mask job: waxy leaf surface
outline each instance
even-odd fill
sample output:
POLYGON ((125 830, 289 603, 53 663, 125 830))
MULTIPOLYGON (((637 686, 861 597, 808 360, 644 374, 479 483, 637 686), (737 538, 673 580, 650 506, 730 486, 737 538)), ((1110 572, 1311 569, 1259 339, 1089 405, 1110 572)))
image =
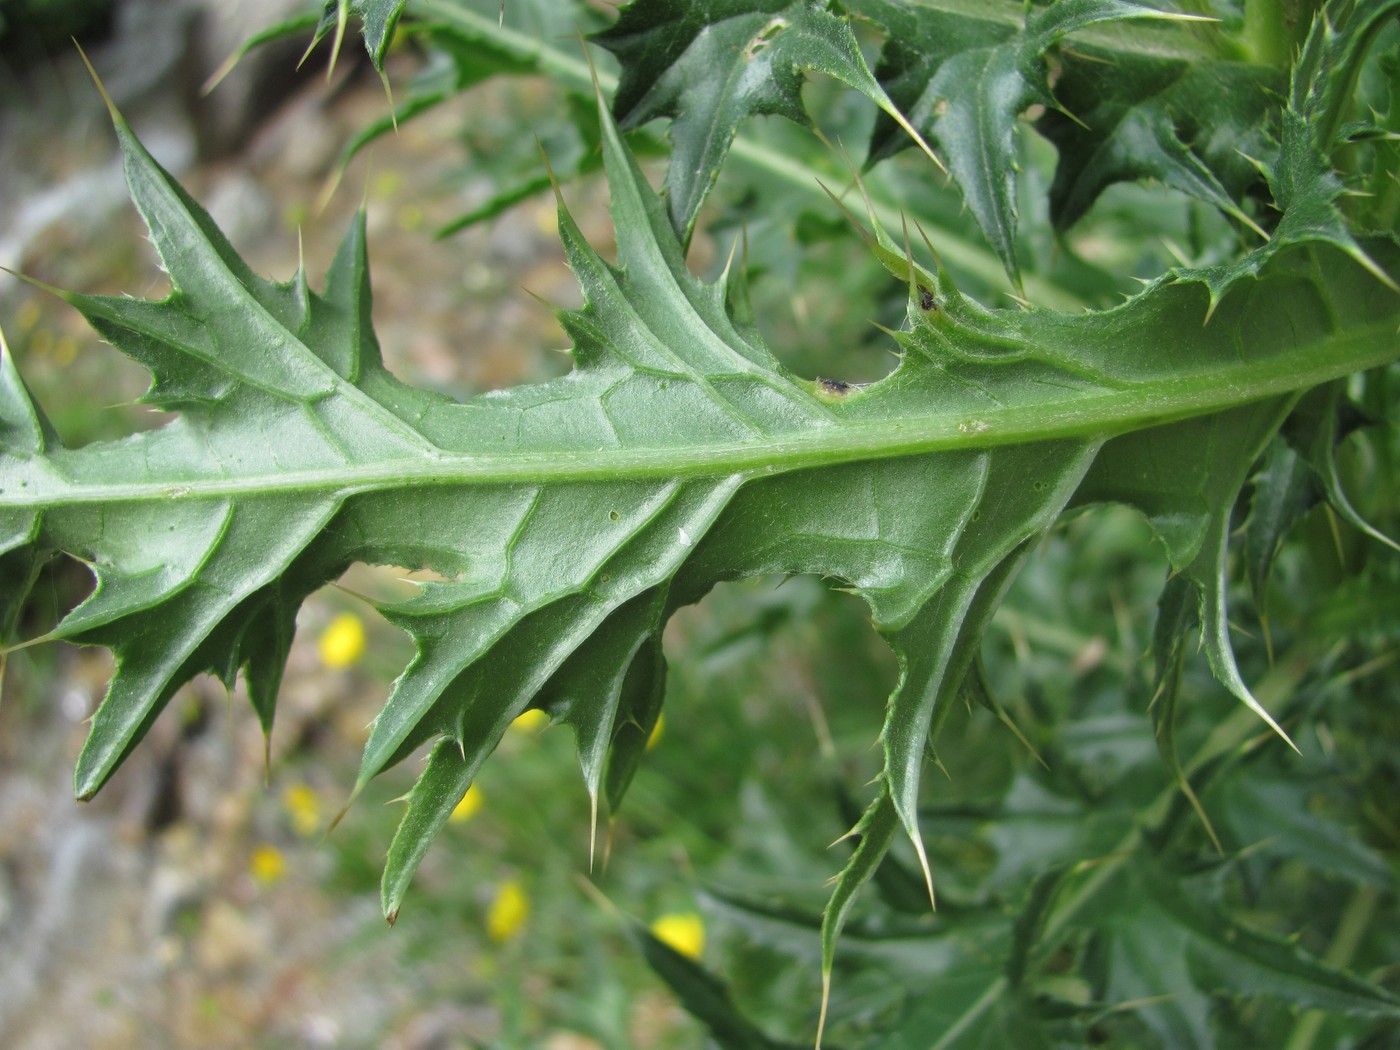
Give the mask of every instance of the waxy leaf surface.
MULTIPOLYGON (((62 551, 90 563, 97 587, 52 636, 113 649, 118 667, 77 766, 76 792, 88 798, 109 778, 182 684, 208 670, 230 683, 242 671, 263 726, 272 728, 277 688, 302 599, 356 562, 431 568, 442 578, 381 611, 416 647, 371 730, 356 789, 426 744, 432 751, 391 849, 382 892, 392 918, 425 851, 512 720, 533 705, 575 728, 586 788, 596 803, 618 804, 660 711, 665 677, 661 633, 670 614, 725 580, 764 574, 815 573, 858 594, 898 660, 898 682, 885 704, 879 794, 857 825, 859 847, 837 881, 823 936, 827 970, 847 907, 900 830, 919 845, 919 786, 924 762, 976 656, 982 634, 1020 563, 1070 504, 1109 499, 1138 506, 1153 520, 1198 611, 1216 675, 1262 715, 1233 666, 1224 613, 1224 547, 1231 509, 1251 466, 1302 391, 1398 358, 1400 246, 1392 235, 1359 241, 1337 225, 1334 189, 1322 164, 1321 119, 1301 111, 1326 90, 1319 72, 1288 111, 1301 123, 1281 138, 1281 219, 1273 240, 1230 271, 1171 273, 1117 309, 1094 313, 988 309, 961 295, 948 274, 920 268, 879 228, 870 245, 909 298, 896 369, 868 387, 795 377, 764 346, 737 267, 708 284, 688 273, 673 210, 648 186, 605 107, 599 117, 617 235, 617 261, 604 261, 560 204, 559 230, 586 304, 559 317, 573 341, 574 371, 561 378, 455 401, 406 386, 386 371, 370 323, 371 297, 362 222, 352 227, 319 294, 300 275, 283 285, 253 275, 205 214, 116 119, 130 187, 173 285, 162 302, 67 294, 101 334, 153 374, 146 401, 179 414, 172 423, 126 440, 66 449, 46 424, 5 354, 0 381, 0 576, 26 590, 43 560, 62 551)), ((1065 4, 1082 21, 1126 6, 1065 4)), ((1045 33, 1080 24, 1063 14, 1045 33)))

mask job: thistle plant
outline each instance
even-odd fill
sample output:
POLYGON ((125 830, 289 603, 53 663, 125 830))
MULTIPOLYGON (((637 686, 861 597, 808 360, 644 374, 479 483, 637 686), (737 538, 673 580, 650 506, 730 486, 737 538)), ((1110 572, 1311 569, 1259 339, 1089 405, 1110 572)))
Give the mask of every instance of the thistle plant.
MULTIPOLYGON (((192 676, 239 679, 269 734, 301 603, 357 563, 432 569, 414 597, 377 608, 415 647, 369 733, 352 797, 384 771, 427 749, 382 874, 383 913, 395 919, 421 861, 513 721, 530 710, 572 729, 595 827, 621 806, 666 700, 665 624, 726 580, 809 574, 860 598, 898 668, 881 719, 877 778, 837 793, 854 807, 823 913, 716 891, 714 907, 761 938, 776 926, 810 931, 816 963, 804 1006, 754 1022, 716 976, 638 927, 643 953, 724 1046, 765 1047, 824 1037, 828 1008, 843 1045, 895 1046, 1234 1045, 1291 1031, 1289 1047, 1381 1045, 1400 1017, 1390 936, 1375 928, 1333 952, 1245 922, 1232 879, 1260 888, 1315 835, 1304 812, 1264 850, 1244 813, 1323 775, 1313 725, 1329 718, 1376 777, 1394 776, 1394 756, 1366 749, 1394 728, 1394 693, 1358 671, 1395 646, 1395 380, 1400 351, 1400 2, 1195 4, 1179 12, 1121 0, 981 3, 633 0, 582 46, 516 29, 515 19, 598 21, 593 12, 379 0, 331 0, 318 16, 279 30, 340 39, 356 25, 379 68, 396 33, 435 57, 437 74, 394 89, 403 122, 491 75, 545 75, 566 91, 570 154, 523 175, 462 221, 480 222, 540 188, 558 195, 558 231, 585 305, 556 314, 571 341, 569 374, 457 400, 404 383, 387 369, 371 324, 370 254, 362 216, 349 229, 319 292, 301 270, 286 284, 260 278, 112 109, 129 185, 172 286, 160 302, 59 292, 106 341, 152 373, 145 401, 175 415, 157 430, 76 448, 64 445, 5 353, 0 381, 0 622, 11 634, 44 566, 64 555, 91 567, 93 592, 42 639, 111 648, 117 665, 76 767, 77 797, 96 795, 192 676), (1163 777, 1155 790, 1093 788, 1073 712, 1014 718, 997 661, 997 613, 1014 580, 1089 507, 1137 510, 1168 559, 1148 661, 1119 683, 1163 777), (696 232, 738 229, 741 200, 756 225, 817 213, 862 255, 899 309, 878 334, 894 366, 874 381, 798 372, 775 353, 759 298, 773 286, 739 234, 719 271, 697 276, 686 263, 696 232), (980 803, 983 821, 1005 835, 996 870, 959 877, 946 786, 927 768, 976 764, 950 727, 971 706, 1002 722, 1023 766, 980 803), (1172 192, 1184 244, 1142 214, 1128 246, 1161 267, 1130 292, 1074 238, 1143 181, 1172 192), (1308 613, 1306 524, 1321 515, 1360 546, 1337 585, 1380 611, 1369 625, 1308 613), (1303 662, 1283 696, 1251 689, 1269 665, 1237 656, 1229 615, 1233 595, 1265 617, 1277 563, 1292 595, 1258 634, 1303 662), (617 256, 609 261, 583 236, 566 200, 600 160, 606 174, 617 256), (893 967, 878 1008, 840 998, 843 927, 860 914, 852 969, 893 967), (1034 792, 1057 820, 1104 814, 1013 856, 1034 792), (1236 716, 1185 711, 1197 648, 1236 716), (861 127, 865 142, 824 143, 752 116, 861 127), (1324 716, 1335 682, 1367 698, 1324 716), (815 72, 831 96, 817 113, 803 87, 815 72), (658 191, 637 152, 667 155, 658 191), (953 869, 954 904, 938 892, 943 867, 953 869), (895 942, 922 954, 894 967, 895 942), (1320 1010, 1294 1029, 1289 1008, 1320 1010)), ((1330 928, 1395 910, 1393 806, 1328 870, 1358 893, 1330 928)), ((841 309, 866 319, 881 305, 850 300, 841 309)))

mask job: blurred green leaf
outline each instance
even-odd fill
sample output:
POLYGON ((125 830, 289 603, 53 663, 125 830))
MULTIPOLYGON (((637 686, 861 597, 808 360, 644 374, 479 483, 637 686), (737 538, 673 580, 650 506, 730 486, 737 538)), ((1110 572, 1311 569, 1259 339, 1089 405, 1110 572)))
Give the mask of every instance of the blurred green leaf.
MULTIPOLYGON (((893 101, 940 150, 971 211, 1014 282, 1020 286, 1020 271, 1016 255, 1016 117, 1034 103, 1054 109, 1059 105, 1049 86, 1046 52, 1063 37, 1097 24, 1132 19, 1165 19, 1173 16, 1153 8, 1123 0, 1064 0, 1042 10, 1026 9, 1023 24, 1001 4, 973 14, 895 0, 859 0, 854 9, 884 26, 890 32, 876 74, 893 101)), ((870 152, 872 161, 885 158, 905 146, 888 122, 877 123, 870 152)))
POLYGON ((672 155, 665 184, 671 223, 682 245, 688 244, 701 206, 717 177, 740 123, 751 114, 777 114, 804 125, 809 120, 801 96, 804 71, 821 71, 869 97, 895 120, 902 120, 869 71, 849 24, 817 0, 764 0, 760 4, 738 0, 699 6, 679 0, 632 0, 611 28, 591 38, 618 57, 622 68, 614 109, 623 128, 634 128, 658 117, 671 117, 672 155))
POLYGON ((629 924, 628 933, 653 969, 675 993, 686 1010, 703 1023, 720 1046, 737 1050, 795 1050, 806 1045, 780 1042, 771 1039, 738 1012, 723 984, 696 962, 680 953, 653 935, 646 927, 634 922, 629 924))

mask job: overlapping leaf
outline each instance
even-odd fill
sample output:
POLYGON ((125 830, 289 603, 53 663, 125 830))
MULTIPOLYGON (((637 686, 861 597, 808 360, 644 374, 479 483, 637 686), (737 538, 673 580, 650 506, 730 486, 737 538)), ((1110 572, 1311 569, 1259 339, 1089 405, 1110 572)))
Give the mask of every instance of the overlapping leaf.
MULTIPOLYGON (((1017 116, 1033 104, 1054 108, 1060 106, 1049 85, 1046 51, 1066 36, 1096 24, 1131 19, 1164 19, 1174 17, 1157 9, 1124 0, 1065 0, 1020 17, 997 5, 975 16, 897 0, 861 0, 854 8, 882 25, 890 32, 876 72, 894 102, 914 126, 939 148, 976 219, 1016 284, 1020 281, 1015 242, 1017 216, 1015 131, 1017 116)), ((876 124, 870 159, 878 160, 904 147, 887 123, 876 124)))
POLYGON ((741 120, 753 114, 778 114, 802 124, 808 121, 801 94, 804 71, 820 71, 867 95, 885 111, 894 125, 909 128, 867 68, 849 24, 817 0, 727 0, 702 6, 679 0, 637 0, 625 7, 615 25, 592 39, 615 54, 623 66, 614 108, 623 127, 634 127, 661 116, 671 117, 672 157, 665 182, 671 221, 683 243, 688 242, 700 208, 719 172, 741 120))
POLYGON ((1152 179, 1206 202, 1260 232, 1257 223, 1243 209, 1241 201, 1263 179, 1255 164, 1272 156, 1278 141, 1267 126, 1284 83, 1277 69, 1234 61, 1188 61, 1082 47, 1062 57, 1063 67, 1054 92, 1064 110, 1048 109, 1036 125, 1056 145, 1060 157, 1050 195, 1053 222, 1064 230, 1081 218, 1103 190, 1115 182, 1152 179))
POLYGON ((1397 288, 1394 278, 1372 262, 1350 227, 1338 202, 1349 190, 1331 162, 1332 153, 1341 143, 1341 130, 1352 101, 1352 88, 1375 35, 1400 11, 1400 0, 1383 0, 1369 5, 1333 4, 1314 23, 1291 75, 1287 102, 1280 114, 1277 152, 1271 161, 1257 160, 1267 180, 1274 208, 1281 214, 1269 242, 1234 264, 1185 272, 1181 279, 1201 281, 1209 290, 1214 303, 1222 291, 1241 278, 1252 276, 1276 251, 1303 240, 1330 243, 1351 257, 1393 291, 1397 288))
MULTIPOLYGON (((437 231, 442 236, 496 216, 520 201, 550 190, 550 175, 539 166, 539 148, 546 149, 555 178, 565 183, 600 168, 599 136, 589 68, 578 50, 577 33, 600 22, 598 15, 580 4, 512 2, 508 12, 498 12, 495 5, 443 0, 417 9, 411 30, 415 40, 429 50, 426 63, 411 79, 395 88, 395 111, 369 123, 347 142, 341 153, 341 171, 365 147, 421 115, 496 76, 547 76, 565 95, 548 106, 558 114, 542 124, 531 120, 533 136, 520 135, 522 114, 493 114, 495 120, 472 120, 464 134, 472 178, 488 177, 493 187, 489 197, 437 231)), ((631 141, 635 150, 645 141, 640 134, 631 141)))
POLYGON ((365 46, 376 69, 382 73, 384 60, 393 38, 395 28, 407 4, 407 0, 325 0, 321 16, 316 25, 312 47, 334 31, 334 51, 338 53, 351 16, 355 16, 361 23, 365 46))

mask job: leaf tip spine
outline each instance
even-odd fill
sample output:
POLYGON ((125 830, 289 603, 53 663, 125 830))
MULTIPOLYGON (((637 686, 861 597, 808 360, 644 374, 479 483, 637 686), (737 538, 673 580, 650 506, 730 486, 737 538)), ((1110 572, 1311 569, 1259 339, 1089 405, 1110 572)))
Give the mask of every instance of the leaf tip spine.
MULTIPOLYGON (((732 266, 739 251, 741 240, 747 240, 742 232, 733 239, 723 268, 717 282, 722 287, 727 286, 732 266)), ((745 255, 747 254, 745 245, 745 255)))
POLYGON ((937 155, 929 144, 920 133, 905 117, 901 111, 885 96, 888 107, 885 111, 889 114, 904 131, 909 134, 924 153, 933 163, 940 173, 946 177, 950 175, 949 169, 937 155))
POLYGON ((331 54, 326 74, 327 84, 331 81, 343 43, 349 16, 349 0, 339 0, 337 11, 337 19, 331 54))
POLYGON ((927 892, 929 897, 931 910, 936 912, 937 908, 936 894, 930 866, 920 832, 918 830, 917 825, 911 825, 906 828, 919 861, 927 892))
POLYGON ((322 838, 329 836, 334 831, 358 797, 363 787, 363 782, 358 782, 345 802, 329 823, 322 838))
POLYGON ((589 792, 590 798, 590 827, 589 850, 589 874, 593 872, 594 868, 598 825, 598 799, 596 787, 590 786, 589 792))
MULTIPOLYGON (((327 175, 316 196, 313 205, 314 214, 319 215, 323 214, 328 207, 331 199, 339 187, 347 167, 348 161, 339 165, 327 175)), ((365 184, 361 194, 360 211, 363 212, 367 208, 369 192, 368 171, 367 167, 365 184)))
POLYGON ((393 132, 397 136, 399 132, 399 127, 397 119, 398 114, 394 104, 391 83, 387 74, 383 69, 379 67, 378 74, 385 92, 386 100, 390 113, 390 119, 393 132))
POLYGON ((244 53, 242 48, 238 48, 228 55, 209 77, 201 84, 199 91, 200 97, 208 97, 232 71, 240 60, 244 53))
POLYGON ((93 81, 115 125, 120 133, 124 128, 129 131, 125 120, 115 104, 85 51, 75 38, 71 39, 89 75, 93 81))
MULTIPOLYGON (((566 206, 562 193, 562 186, 552 165, 542 140, 536 134, 535 138, 536 148, 546 172, 546 176, 556 201, 558 209, 562 212, 566 210, 566 206)), ((597 83, 595 74, 595 87, 597 83)))
POLYGON ((1206 327, 1212 319, 1214 313, 1220 302, 1221 298, 1217 293, 1214 287, 1210 288, 1209 300, 1206 311, 1202 320, 1202 328, 1206 327))
POLYGON ((854 214, 831 189, 819 177, 816 182, 848 220, 857 234, 873 250, 878 250, 879 246, 877 239, 859 221, 854 214))

